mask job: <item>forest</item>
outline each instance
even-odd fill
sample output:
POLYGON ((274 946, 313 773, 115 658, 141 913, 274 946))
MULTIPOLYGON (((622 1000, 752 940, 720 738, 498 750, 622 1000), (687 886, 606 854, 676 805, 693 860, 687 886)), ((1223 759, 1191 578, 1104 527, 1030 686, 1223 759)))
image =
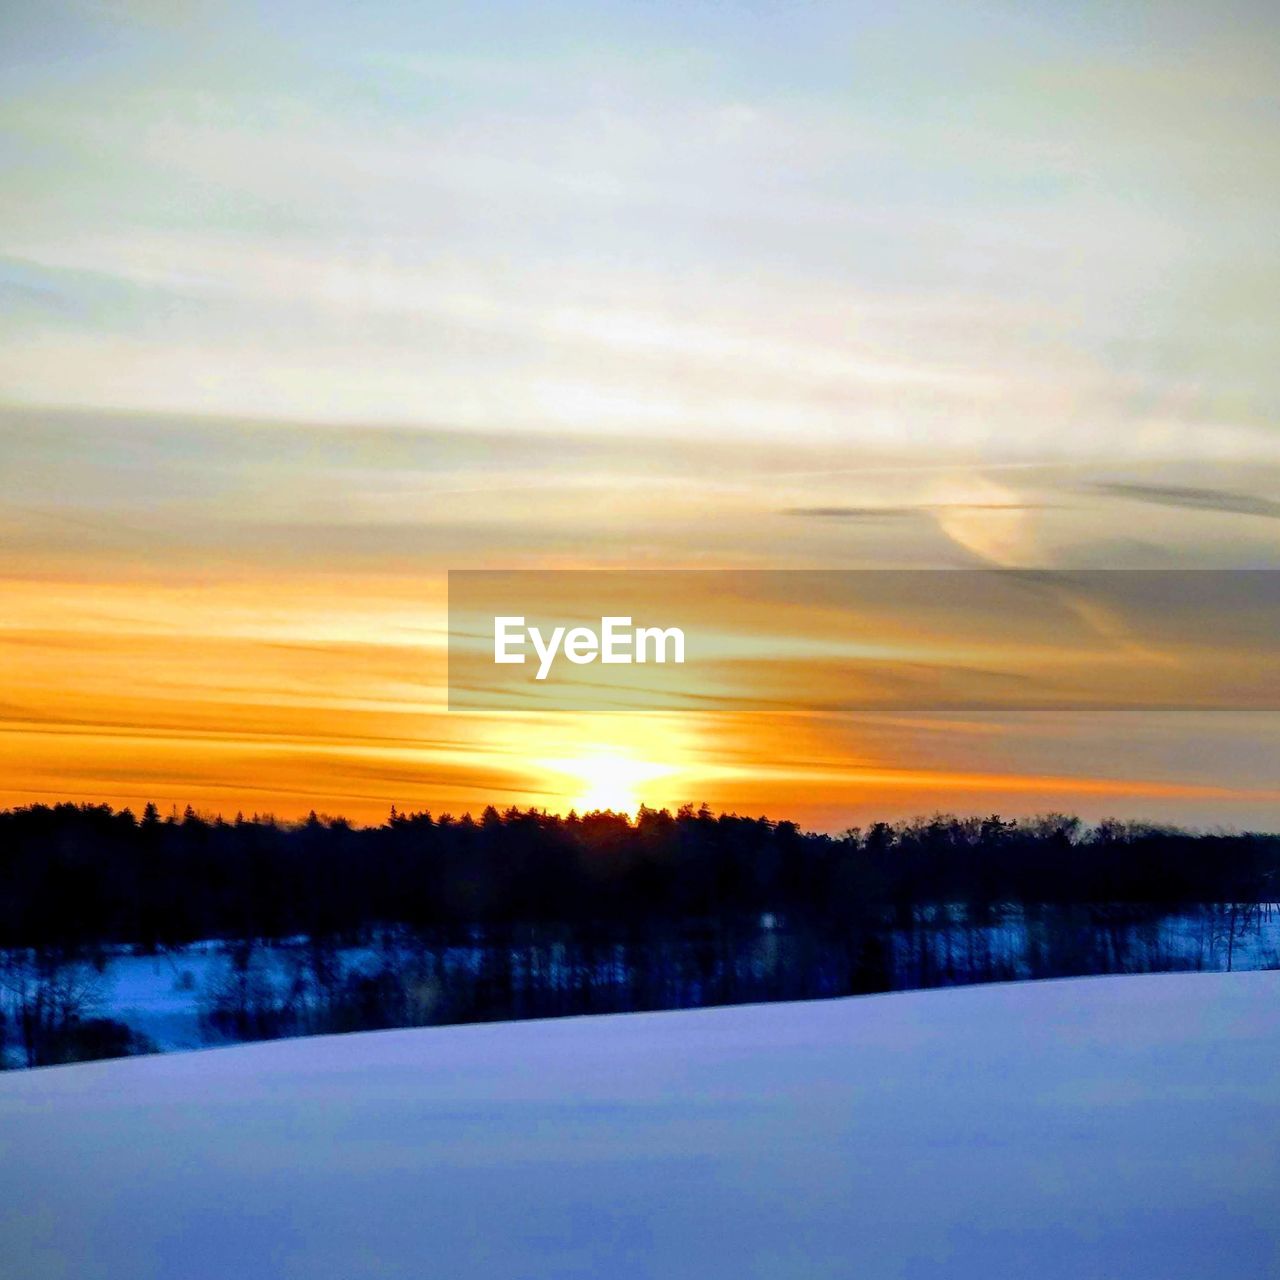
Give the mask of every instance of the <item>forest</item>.
POLYGON ((1280 835, 1253 833, 1199 833, 1148 824, 1083 821, 1063 814, 1016 820, 941 815, 826 834, 804 831, 794 823, 693 809, 557 815, 537 810, 486 808, 480 816, 396 812, 376 828, 313 814, 302 822, 220 817, 66 803, 0 811, 0 1027, 27 1065, 147 1050, 146 1036, 94 1012, 89 993, 114 956, 172 954, 216 945, 221 965, 197 994, 206 1042, 377 1027, 818 997, 1008 978, 1265 964, 1271 957, 1244 945, 1271 915, 1280 864, 1280 835))

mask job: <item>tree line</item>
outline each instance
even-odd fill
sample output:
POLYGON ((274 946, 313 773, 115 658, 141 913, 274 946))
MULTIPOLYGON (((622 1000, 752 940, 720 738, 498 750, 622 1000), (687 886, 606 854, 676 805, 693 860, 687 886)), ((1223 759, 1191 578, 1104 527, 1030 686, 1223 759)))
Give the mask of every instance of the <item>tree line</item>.
POLYGON ((0 812, 0 947, 69 950, 124 944, 143 949, 179 947, 201 939, 277 940, 296 937, 355 942, 391 925, 461 939, 470 931, 539 926, 620 933, 663 923, 752 919, 771 912, 822 930, 908 925, 930 907, 959 904, 977 921, 1013 906, 1095 904, 1171 909, 1183 904, 1270 902, 1280 879, 1280 836, 1266 833, 1200 833, 1148 824, 1113 822, 1090 825, 1063 814, 1016 820, 943 816, 850 829, 839 835, 802 831, 798 824, 692 808, 558 815, 532 809, 485 809, 479 817, 392 812, 384 824, 364 827, 314 813, 297 824, 239 815, 232 822, 187 811, 163 816, 150 804, 139 818, 127 808, 67 803, 25 806, 0 812))

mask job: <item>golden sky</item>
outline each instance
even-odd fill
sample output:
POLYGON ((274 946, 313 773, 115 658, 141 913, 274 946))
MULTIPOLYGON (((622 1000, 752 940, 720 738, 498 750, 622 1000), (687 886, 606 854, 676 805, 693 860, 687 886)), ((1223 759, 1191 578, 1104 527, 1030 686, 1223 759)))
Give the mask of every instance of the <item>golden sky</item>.
MULTIPOLYGON (((831 646, 846 625, 839 610, 802 600, 771 628, 768 608, 708 609, 729 636, 757 642, 745 687, 754 702, 629 714, 446 710, 446 569, 462 566, 581 567, 586 563, 769 566, 981 563, 944 528, 957 509, 923 506, 881 519, 795 515, 827 491, 810 479, 782 479, 772 453, 721 455, 665 442, 619 454, 574 439, 575 469, 561 478, 561 451, 508 442, 515 479, 499 505, 485 486, 491 459, 507 442, 448 435, 26 412, 0 418, 7 487, 0 748, 5 803, 67 797, 296 815, 311 808, 376 821, 391 807, 462 811, 492 802, 554 806, 699 803, 798 817, 825 827, 937 809, 1141 814, 1201 822, 1265 822, 1275 810, 1274 748, 1280 717, 1263 711, 1073 712, 1009 709, 946 713, 923 695, 845 711, 829 706, 831 646), (564 496, 587 473, 597 487, 577 503, 564 496), (788 711, 759 709, 777 689, 788 711), (411 520, 387 495, 390 490, 419 513, 411 520)), ((983 612, 975 594, 975 615, 944 649, 1051 668, 1043 626, 983 612)), ((938 641, 888 589, 879 602, 876 656, 919 662, 938 641)), ((1030 538, 1060 511, 1034 495, 1059 481, 1053 472, 1019 476, 1030 538)), ((1128 519, 1121 500, 1077 484, 1071 500, 1099 522, 1128 519)), ((1179 526, 1202 525, 1200 555, 1216 524, 1271 525, 1265 517, 1206 511, 1179 526)), ((1128 643, 1119 672, 1161 677, 1158 657, 1128 643)), ((1088 614, 1077 630, 1102 637, 1098 654, 1113 654, 1115 636, 1088 614)), ((1008 545, 1007 507, 989 509, 996 535, 1008 545)), ((980 538, 982 507, 975 503, 966 539, 980 538)), ((683 573, 655 575, 677 597, 683 573)), ((971 471, 955 463, 955 492, 971 471)))

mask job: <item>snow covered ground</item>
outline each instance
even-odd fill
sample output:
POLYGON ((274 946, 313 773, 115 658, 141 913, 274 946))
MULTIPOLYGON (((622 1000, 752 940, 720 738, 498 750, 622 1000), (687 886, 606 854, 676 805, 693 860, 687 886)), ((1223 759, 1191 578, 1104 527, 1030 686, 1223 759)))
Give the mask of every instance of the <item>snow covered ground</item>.
POLYGON ((31 1280, 218 1280, 440 1277, 444 1280, 835 1278, 980 1280, 1275 1277, 1280 1268, 1280 973, 1105 978, 977 987, 823 1002, 390 1032, 283 1042, 14 1073, 0 1077, 0 1274, 31 1280))

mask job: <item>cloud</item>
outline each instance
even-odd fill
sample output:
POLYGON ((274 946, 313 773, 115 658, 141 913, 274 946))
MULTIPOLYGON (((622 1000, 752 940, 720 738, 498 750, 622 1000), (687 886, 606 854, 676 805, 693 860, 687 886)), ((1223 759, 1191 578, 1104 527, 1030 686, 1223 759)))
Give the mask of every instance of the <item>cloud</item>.
POLYGON ((856 520, 875 520, 879 519, 908 517, 920 514, 923 509, 909 506, 817 506, 815 507, 799 507, 783 509, 782 515, 827 519, 856 520))
POLYGON ((818 519, 855 520, 873 520, 910 517, 951 511, 968 512, 1026 512, 1051 508, 1054 504, 1035 502, 944 502, 889 506, 872 506, 840 505, 784 508, 779 514, 818 519))
POLYGON ((1201 487, 1166 486, 1135 483, 1104 483, 1093 487, 1116 497, 1167 507, 1263 517, 1276 519, 1280 518, 1280 502, 1251 494, 1201 487))

